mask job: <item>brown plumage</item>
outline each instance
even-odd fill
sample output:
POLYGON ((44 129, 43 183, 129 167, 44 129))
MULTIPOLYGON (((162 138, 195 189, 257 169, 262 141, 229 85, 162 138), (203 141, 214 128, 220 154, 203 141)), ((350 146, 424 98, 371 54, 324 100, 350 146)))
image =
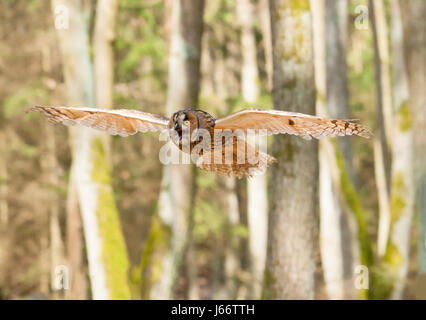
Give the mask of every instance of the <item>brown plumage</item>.
POLYGON ((278 161, 273 157, 255 149, 245 142, 244 138, 252 130, 264 135, 283 134, 293 134, 308 140, 315 138, 332 137, 348 135, 356 135, 368 138, 371 134, 368 129, 361 125, 348 120, 335 120, 298 113, 275 110, 268 110, 251 108, 242 110, 220 119, 216 119, 205 111, 188 109, 179 111, 173 114, 170 119, 162 116, 129 109, 107 110, 92 108, 84 108, 40 106, 35 106, 28 111, 42 111, 51 123, 61 123, 68 126, 81 125, 104 131, 113 135, 127 136, 140 132, 168 130, 172 141, 183 151, 195 154, 195 163, 201 169, 215 172, 219 174, 234 175, 240 178, 244 176, 251 176, 261 172, 272 163, 278 161))

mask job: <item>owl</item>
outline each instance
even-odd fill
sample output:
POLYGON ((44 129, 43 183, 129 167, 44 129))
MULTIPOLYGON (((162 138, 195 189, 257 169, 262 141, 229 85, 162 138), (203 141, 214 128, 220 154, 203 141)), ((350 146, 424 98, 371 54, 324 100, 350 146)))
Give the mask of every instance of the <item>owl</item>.
POLYGON ((94 108, 36 106, 27 111, 39 111, 45 114, 50 123, 61 123, 68 126, 80 125, 107 132, 112 135, 128 136, 141 132, 166 130, 174 144, 183 152, 191 154, 191 160, 201 169, 229 176, 233 175, 239 178, 256 175, 264 172, 266 167, 277 161, 274 157, 257 149, 246 142, 247 135, 255 134, 264 135, 287 134, 297 135, 304 139, 331 137, 350 135, 356 135, 366 138, 370 137, 370 132, 366 127, 348 120, 341 120, 329 119, 300 113, 252 108, 245 109, 234 113, 222 118, 217 119, 205 111, 189 109, 177 111, 169 118, 159 115, 128 109, 105 110, 94 108))

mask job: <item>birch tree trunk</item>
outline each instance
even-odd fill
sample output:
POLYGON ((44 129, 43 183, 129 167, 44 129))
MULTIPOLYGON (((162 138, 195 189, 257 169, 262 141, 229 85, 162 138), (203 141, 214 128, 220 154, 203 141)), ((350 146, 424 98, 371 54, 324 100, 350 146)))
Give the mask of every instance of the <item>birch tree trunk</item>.
MULTIPOLYGON (((71 129, 73 158, 73 170, 81 212, 87 249, 92 294, 94 299, 130 299, 130 292, 127 282, 127 275, 128 263, 126 249, 123 237, 121 233, 120 223, 112 189, 110 171, 100 133, 84 128, 71 129)), ((69 103, 73 105, 82 105, 91 106, 95 105, 95 96, 93 70, 89 55, 89 46, 87 26, 84 19, 81 1, 61 0, 53 0, 52 4, 63 60, 64 73, 69 103), (69 20, 69 28, 61 28, 60 18, 69 20)), ((102 19, 102 15, 98 16, 102 19)))
MULTIPOLYGON (((169 115, 183 108, 195 108, 197 105, 200 77, 201 37, 202 33, 204 0, 175 0, 173 3, 171 28, 172 28, 169 64, 167 105, 167 114, 169 115)), ((162 262, 163 275, 157 284, 153 288, 151 297, 155 299, 169 299, 173 298, 180 270, 186 251, 191 230, 195 184, 195 173, 192 166, 179 164, 167 166, 163 173, 162 191, 160 195, 160 204, 159 213, 164 222, 172 228, 172 235, 170 241, 171 251, 166 254, 162 262)))
MULTIPOLYGON (((97 0, 95 27, 94 30, 94 45, 95 53, 94 60, 95 90, 96 104, 101 108, 111 109, 113 105, 114 64, 114 54, 112 45, 115 38, 115 34, 116 16, 118 8, 118 0, 97 0)), ((103 133, 102 139, 108 163, 110 163, 110 153, 111 145, 110 140, 111 136, 103 133)))
MULTIPOLYGON (((260 296, 266 259, 267 235, 267 187, 266 174, 261 174, 247 180, 247 196, 248 202, 247 207, 249 236, 250 266, 251 264, 252 282, 251 293, 254 299, 260 296)), ((241 30, 241 43, 242 63, 241 82, 242 96, 245 101, 252 104, 258 100, 259 92, 259 84, 256 45, 254 30, 254 7, 249 0, 237 1, 237 14, 241 30)), ((265 138, 260 143, 266 144, 265 138)), ((252 139, 249 143, 254 144, 252 139)))
POLYGON ((374 1, 370 0, 369 5, 372 24, 375 56, 375 72, 376 88, 377 110, 377 120, 378 134, 374 139, 374 155, 376 182, 379 201, 379 217, 378 240, 378 253, 380 257, 384 255, 389 234, 391 220, 389 196, 390 190, 390 171, 391 165, 390 152, 392 137, 392 101, 390 85, 388 44, 387 39, 387 29, 383 4, 382 0, 374 1))
MULTIPOLYGON (((331 117, 346 119, 350 117, 347 77, 347 66, 346 59, 347 55, 348 21, 348 1, 344 0, 326 0, 326 11, 325 15, 326 19, 326 63, 327 67, 326 74, 326 93, 328 111, 331 117)), ((345 162, 346 168, 353 181, 352 157, 352 148, 351 139, 346 139, 342 137, 338 137, 338 144, 345 162)))
MULTIPOLYGON (((266 261, 267 247, 268 215, 267 179, 266 173, 247 179, 247 197, 248 201, 247 206, 248 219, 249 237, 250 263, 252 276, 252 283, 251 294, 252 298, 256 299, 260 298, 266 261)), ((262 144, 266 144, 265 140, 262 144)))
POLYGON ((98 0, 97 3, 95 28, 94 35, 95 61, 94 65, 95 75, 95 80, 96 103, 103 108, 112 108, 113 100, 113 86, 114 78, 113 69, 114 61, 112 44, 115 38, 115 34, 116 16, 118 8, 118 0, 98 0))
POLYGON ((414 166, 416 190, 416 206, 418 211, 419 217, 418 262, 419 267, 418 272, 419 276, 425 277, 426 271, 426 165, 426 138, 424 132, 426 125, 426 98, 424 91, 426 84, 426 22, 424 18, 426 14, 426 2, 422 0, 412 0, 410 1, 400 1, 403 24, 404 36, 404 44, 405 64, 407 69, 409 90, 409 103, 413 116, 412 120, 414 139, 414 166))
POLYGON ((390 210, 391 208, 391 224, 390 237, 387 244, 386 254, 385 259, 395 273, 396 277, 392 295, 392 299, 401 299, 402 297, 409 264, 410 238, 412 220, 414 208, 415 185, 413 167, 413 143, 412 111, 409 102, 409 93, 407 75, 404 57, 403 36, 403 32, 400 9, 398 0, 391 0, 391 8, 392 26, 391 30, 392 48, 392 61, 394 77, 393 88, 392 87, 394 106, 393 147, 392 160, 391 195, 390 210))
POLYGON ((273 73, 272 50, 271 27, 271 20, 269 4, 269 0, 260 0, 259 4, 260 16, 260 21, 263 39, 263 42, 265 59, 267 78, 267 86, 268 90, 272 90, 272 77, 273 73))
POLYGON ((371 19, 372 19, 373 31, 376 35, 375 42, 377 56, 379 60, 380 72, 378 75, 381 86, 382 96, 381 94, 384 128, 385 136, 388 149, 390 150, 392 141, 393 118, 392 105, 392 99, 390 75, 390 59, 389 54, 388 31, 386 20, 386 14, 383 0, 369 0, 371 19))
POLYGON ((254 8, 250 1, 251 0, 242 0, 237 2, 236 7, 240 28, 241 36, 241 52, 242 56, 241 75, 241 87, 243 98, 248 102, 252 103, 256 101, 259 95, 258 76, 258 72, 256 56, 256 44, 253 27, 254 27, 254 14, 253 12, 254 8))
MULTIPOLYGON (((314 295, 314 274, 315 270, 314 251, 314 244, 317 234, 317 217, 316 213, 318 166, 317 143, 286 135, 274 136, 273 155, 278 158, 279 164, 272 168, 272 197, 269 221, 268 248, 263 297, 267 299, 312 299, 314 295)), ((270 2, 271 8, 274 72, 274 105, 276 109, 301 112, 311 114, 315 114, 315 85, 311 29, 312 31, 309 1, 297 1, 281 0, 270 2)))
POLYGON ((233 177, 225 177, 223 178, 226 190, 226 213, 227 217, 226 234, 226 238, 228 242, 225 249, 225 256, 224 267, 225 279, 226 299, 236 299, 238 288, 238 276, 241 269, 240 261, 239 257, 240 241, 232 232, 234 228, 240 224, 239 207, 238 199, 236 191, 236 179, 233 177))
MULTIPOLYGON (((359 242, 357 238, 357 228, 354 216, 348 205, 344 203, 346 201, 342 188, 340 180, 333 177, 348 176, 352 183, 352 156, 350 139, 339 141, 335 148, 339 151, 334 153, 332 144, 328 139, 319 142, 320 180, 319 192, 320 198, 320 244, 325 284, 329 298, 334 299, 355 298, 354 285, 351 280, 355 264, 359 264, 359 242), (333 166, 332 162, 337 163, 337 158, 330 162, 329 157, 336 157, 339 152, 342 156, 344 166, 333 166), (330 155, 328 150, 332 151, 330 155)), ((311 1, 314 26, 315 64, 315 73, 317 89, 317 112, 324 116, 348 119, 349 115, 346 64, 347 25, 347 1, 311 1)))
MULTIPOLYGON (((337 158, 334 162, 339 163, 339 154, 343 164, 339 166, 333 166, 330 161, 323 159, 330 156, 323 144, 331 144, 330 140, 320 142, 320 150, 321 158, 320 162, 321 174, 321 186, 324 179, 332 179, 331 188, 326 191, 325 197, 331 196, 330 200, 322 199, 324 189, 320 188, 321 200, 320 199, 321 211, 320 219, 321 223, 320 231, 322 237, 332 225, 330 218, 334 211, 334 223, 337 223, 336 228, 340 244, 339 248, 329 240, 328 245, 334 246, 335 250, 339 250, 341 258, 339 263, 342 277, 340 281, 340 287, 343 296, 335 298, 355 299, 356 295, 352 279, 356 265, 360 265, 360 246, 359 229, 363 226, 358 226, 355 209, 351 208, 349 195, 344 192, 347 188, 344 183, 354 185, 354 175, 352 165, 352 149, 351 140, 338 138, 337 143, 334 147, 335 152, 331 154, 337 158), (348 177, 347 182, 332 177, 348 177), (327 203, 332 204, 331 211, 324 207, 327 203), (322 220, 323 215, 330 217, 326 221, 322 220), (325 177, 326 171, 332 171, 329 176, 325 177), (324 166, 325 172, 321 172, 324 166)), ((326 0, 326 54, 327 68, 326 73, 327 81, 326 98, 328 115, 333 118, 349 119, 350 117, 347 81, 347 66, 346 62, 348 5, 347 0, 334 1, 326 0)), ((332 261, 328 261, 329 265, 337 265, 332 261)), ((333 271, 330 275, 333 279, 333 271)), ((333 285, 338 285, 338 281, 333 285)))

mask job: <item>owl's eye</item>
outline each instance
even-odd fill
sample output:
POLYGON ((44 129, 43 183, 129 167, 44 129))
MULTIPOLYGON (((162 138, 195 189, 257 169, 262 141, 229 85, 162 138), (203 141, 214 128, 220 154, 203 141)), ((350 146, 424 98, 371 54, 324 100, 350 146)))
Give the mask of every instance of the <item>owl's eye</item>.
POLYGON ((189 120, 185 120, 184 123, 185 126, 189 126, 190 125, 190 121, 189 120))

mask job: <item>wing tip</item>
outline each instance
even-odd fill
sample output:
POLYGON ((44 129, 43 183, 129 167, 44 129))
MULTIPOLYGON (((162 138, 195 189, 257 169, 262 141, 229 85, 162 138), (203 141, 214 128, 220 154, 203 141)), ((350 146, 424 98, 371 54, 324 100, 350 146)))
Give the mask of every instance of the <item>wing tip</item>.
POLYGON ((336 136, 343 136, 354 135, 369 139, 374 136, 374 135, 369 128, 361 124, 357 123, 360 119, 341 119, 339 120, 331 120, 334 125, 334 128, 339 128, 340 126, 339 132, 336 136), (343 123, 340 122, 343 121, 343 123))
POLYGON ((364 138, 369 139, 373 137, 374 137, 374 135, 371 130, 367 127, 363 125, 357 124, 358 128, 358 132, 355 134, 357 135, 364 138))
POLYGON ((24 112, 27 114, 33 112, 41 111, 46 107, 40 106, 34 106, 29 108, 24 112))
POLYGON ((358 136, 365 138, 365 139, 369 139, 373 137, 374 137, 374 135, 371 131, 367 130, 363 132, 357 135, 360 135, 358 136))

